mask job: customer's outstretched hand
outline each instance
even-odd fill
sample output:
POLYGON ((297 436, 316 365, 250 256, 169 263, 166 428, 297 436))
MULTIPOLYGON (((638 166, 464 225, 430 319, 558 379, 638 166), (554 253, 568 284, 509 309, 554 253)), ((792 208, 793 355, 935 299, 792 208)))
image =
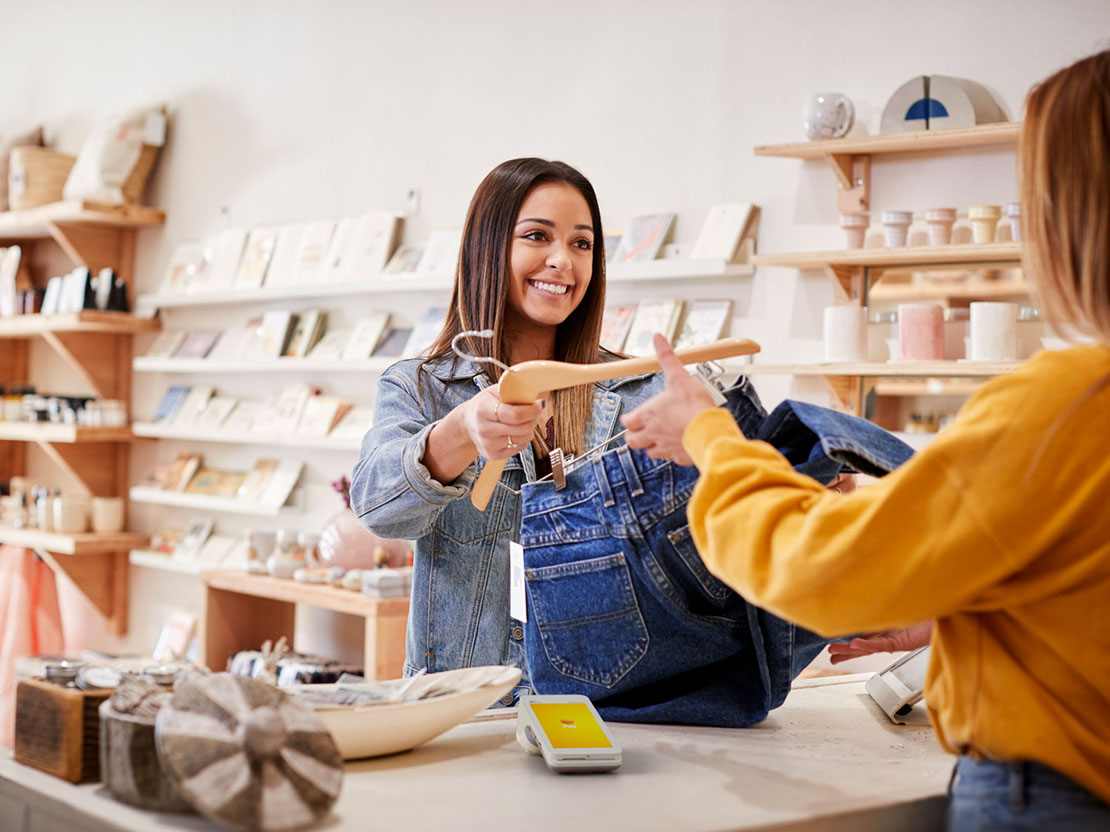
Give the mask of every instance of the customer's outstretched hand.
POLYGON ((866 634, 845 643, 836 642, 829 644, 830 661, 834 665, 848 660, 882 652, 897 652, 915 650, 929 643, 933 625, 931 620, 908 628, 887 630, 866 634))
POLYGON ((627 429, 627 445, 634 449, 644 449, 648 456, 657 459, 671 459, 680 465, 693 465, 692 460, 682 446, 682 438, 687 425, 698 413, 715 406, 709 394, 687 371, 675 355, 672 346, 660 333, 653 336, 653 344, 666 378, 666 389, 622 418, 622 422, 627 429))

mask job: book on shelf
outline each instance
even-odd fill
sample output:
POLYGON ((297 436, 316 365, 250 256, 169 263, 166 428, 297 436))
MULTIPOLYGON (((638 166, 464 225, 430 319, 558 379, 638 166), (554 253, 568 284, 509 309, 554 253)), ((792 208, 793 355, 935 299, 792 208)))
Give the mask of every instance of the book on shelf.
POLYGON ((434 232, 430 237, 416 269, 416 274, 428 276, 442 276, 449 277, 454 275, 456 269, 462 238, 462 232, 458 230, 434 232))
POLYGON ((348 250, 352 244, 352 239, 357 218, 351 217, 346 217, 339 220, 336 224, 327 250, 317 276, 319 281, 325 283, 335 283, 345 281, 350 265, 350 254, 348 250))
POLYGON ((328 435, 329 438, 338 439, 344 439, 361 440, 372 424, 373 410, 372 406, 354 406, 338 422, 328 435))
POLYGON ((239 499, 250 501, 256 501, 269 478, 278 466, 279 461, 275 459, 263 458, 257 460, 252 468, 246 475, 238 489, 236 495, 239 499))
POLYGON ((613 352, 622 352, 632 321, 636 306, 635 304, 605 306, 600 336, 600 345, 613 352))
POLYGON ((185 493, 221 497, 231 497, 235 495, 245 476, 245 472, 211 468, 201 468, 194 475, 185 488, 185 493))
POLYGON ((652 344, 652 337, 657 331, 669 340, 673 340, 679 319, 685 302, 680 299, 663 299, 641 302, 637 306, 624 347, 624 353, 634 356, 654 355, 652 344))
POLYGON ((345 414, 351 409, 352 405, 350 401, 339 396, 327 395, 316 395, 309 398, 305 404, 300 418, 295 429, 296 435, 321 438, 326 436, 345 414))
POLYGON ((322 336, 326 327, 327 313, 319 309, 311 309, 301 313, 298 317, 291 336, 283 354, 289 357, 305 357, 312 348, 322 336))
POLYGON ((229 433, 246 433, 251 431, 262 410, 262 406, 260 402, 252 400, 240 400, 225 419, 223 425, 224 430, 229 433))
POLYGON ((203 243, 203 247, 205 263, 204 288, 211 291, 229 288, 234 284, 247 242, 249 230, 245 228, 231 228, 222 231, 206 239, 203 243))
POLYGON ((184 530, 180 528, 173 527, 164 529, 154 534, 151 540, 151 550, 162 554, 171 555, 183 536, 184 530))
POLYGON ((196 418, 194 423, 197 428, 216 428, 222 426, 228 417, 235 408, 238 402, 237 398, 216 395, 209 400, 207 405, 196 418))
POLYGON ((346 266, 342 270, 342 279, 349 281, 357 281, 375 278, 382 273, 397 247, 401 234, 403 218, 388 212, 375 212, 355 218, 352 229, 346 257, 346 266))
POLYGON ((151 344, 143 356, 147 358, 167 358, 174 355, 189 334, 187 331, 162 331, 151 344))
POLYGON ((194 559, 209 536, 214 526, 214 520, 210 517, 193 517, 186 525, 181 540, 174 549, 174 558, 191 562, 194 559))
POLYGON ((190 388, 188 394, 171 422, 176 426, 194 426, 200 414, 207 406, 209 401, 215 392, 214 387, 207 385, 197 385, 190 388))
POLYGON ((196 632, 197 618, 191 613, 179 610, 171 613, 163 625, 156 643, 152 656, 155 662, 172 662, 184 660, 189 651, 190 644, 193 640, 196 632))
POLYGON ((188 397, 190 387, 185 385, 171 385, 164 393, 156 409, 154 417, 154 422, 173 422, 188 397))
POLYGON ((695 259, 708 258, 720 258, 728 262, 733 261, 748 230, 754 214, 753 204, 737 203, 727 203, 712 206, 700 230, 691 252, 691 257, 695 259))
POLYGON ((674 213, 667 212, 652 214, 640 215, 633 218, 621 239, 612 263, 627 263, 655 259, 658 255, 671 232, 675 217, 674 213))
POLYGON ((267 479, 256 501, 265 506, 277 508, 285 504, 293 490, 301 474, 303 467, 303 463, 292 460, 282 460, 267 479))
POLYGON ((319 282, 325 263, 325 259, 336 228, 336 222, 330 219, 305 223, 293 266, 290 283, 301 285, 319 282))
POLYGON ((294 383, 283 388, 277 396, 271 397, 264 403, 262 411, 256 419, 254 427, 258 431, 285 434, 293 433, 309 399, 320 392, 318 388, 304 383, 294 383))
POLYGON ((308 353, 308 358, 315 360, 340 360, 344 350, 352 336, 352 330, 345 329, 341 330, 327 331, 323 336, 308 353))
POLYGON ((395 275, 412 274, 416 272, 423 255, 423 248, 415 245, 401 245, 396 250, 388 262, 384 270, 384 274, 395 275))
POLYGON ((236 289, 257 288, 263 284, 272 258, 279 231, 277 227, 252 228, 249 233, 242 257, 237 270, 234 283, 236 289))
POLYGON ((674 342, 675 348, 683 348, 714 342, 722 337, 731 318, 732 301, 725 299, 718 300, 704 299, 690 302, 682 325, 674 342))
POLYGON ((284 354, 294 331, 298 318, 296 314, 288 310, 271 310, 264 313, 259 329, 259 337, 253 357, 272 358, 277 358, 284 354))
POLYGON ((173 358, 205 358, 209 353, 221 335, 220 331, 199 331, 195 332, 189 332, 173 354, 173 358))
POLYGON ((407 357, 417 356, 435 341, 442 330, 446 319, 447 311, 446 307, 430 307, 417 321, 404 347, 402 354, 407 357))
POLYGON ((203 245, 197 242, 185 242, 175 246, 171 253, 160 287, 161 292, 183 294, 195 289, 203 277, 205 264, 203 245))
POLYGON ((401 327, 403 328, 391 328, 381 340, 372 355, 376 357, 400 357, 414 329, 401 327))
POLYGON ((607 229, 604 234, 604 241, 606 264, 614 262, 617 251, 624 233, 621 229, 616 231, 607 229))
POLYGON ((378 311, 358 321, 342 351, 341 360, 360 360, 368 358, 373 354, 387 328, 390 318, 389 312, 378 311))
POLYGON ((305 232, 307 228, 308 223, 292 223, 280 227, 265 280, 266 287, 293 285, 297 259, 305 232))
POLYGON ((259 333, 261 327, 262 317, 257 316, 249 319, 242 325, 225 329, 207 356, 207 360, 220 361, 231 361, 249 358, 253 355, 260 338, 259 333))
POLYGON ((199 468, 202 458, 200 454, 194 453, 181 453, 169 465, 157 467, 143 483, 144 487, 160 489, 170 491, 181 491, 199 468))

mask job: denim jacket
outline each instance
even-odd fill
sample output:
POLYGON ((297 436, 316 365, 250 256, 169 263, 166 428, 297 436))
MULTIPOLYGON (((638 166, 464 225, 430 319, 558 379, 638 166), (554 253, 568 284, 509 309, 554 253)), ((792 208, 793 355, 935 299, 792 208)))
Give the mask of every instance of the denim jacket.
MULTIPOLYGON (((421 359, 407 359, 392 365, 378 380, 372 427, 363 438, 360 456, 352 475, 351 494, 352 508, 364 526, 379 537, 415 540, 414 575, 406 643, 406 676, 424 667, 430 672, 486 664, 524 664, 521 627, 511 621, 509 610, 509 541, 519 539, 521 484, 536 480, 535 462, 530 445, 509 460, 485 512, 475 509, 468 496, 485 460, 475 460, 453 483, 437 483, 422 462, 429 431, 455 407, 491 384, 481 368, 471 361, 446 359, 430 363, 421 373, 421 359)), ((593 421, 586 431, 585 448, 594 447, 621 430, 619 417, 664 389, 662 375, 644 374, 594 384, 593 421)))

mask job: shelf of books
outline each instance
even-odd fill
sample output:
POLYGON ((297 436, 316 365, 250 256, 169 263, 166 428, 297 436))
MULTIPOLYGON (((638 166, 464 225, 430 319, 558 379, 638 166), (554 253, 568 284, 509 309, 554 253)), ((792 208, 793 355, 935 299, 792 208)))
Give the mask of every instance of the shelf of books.
POLYGON ((222 513, 229 513, 256 516, 278 516, 293 510, 289 507, 235 497, 226 497, 137 486, 130 489, 129 498, 134 502, 222 513))
POLYGON ((97 310, 83 310, 76 313, 53 315, 29 314, 0 318, 0 338, 27 338, 55 332, 75 332, 121 334, 158 331, 161 327, 161 320, 139 318, 127 313, 97 310))
POLYGON ((378 374, 397 361, 397 357, 344 360, 284 357, 247 360, 228 360, 201 358, 166 358, 141 356, 133 359, 133 370, 137 372, 188 373, 248 373, 321 372, 378 374))
POLYGON ((1022 126, 1021 122, 1002 122, 969 127, 853 137, 760 146, 754 148, 755 155, 760 156, 807 159, 821 159, 835 155, 869 155, 911 153, 975 147, 1012 145, 1018 142, 1022 126))
POLYGON ((923 283, 911 283, 891 282, 887 279, 871 288, 868 295, 869 301, 897 303, 907 302, 957 300, 985 300, 999 298, 1012 298, 1028 296, 1032 290, 1032 284, 1025 280, 998 279, 993 280, 938 281, 923 283))
POLYGON ((45 423, 13 422, 2 421, 0 425, 0 440, 70 444, 93 442, 127 442, 133 437, 129 426, 113 427, 87 427, 72 425, 45 423))
POLYGON ((21 529, 0 526, 0 543, 65 555, 98 555, 142 547, 149 544, 149 536, 131 532, 65 534, 25 528, 21 529))
POLYGON ((53 237, 52 227, 59 224, 116 228, 135 228, 162 225, 165 220, 165 212, 148 206, 136 205, 113 205, 83 200, 72 200, 52 203, 35 208, 17 211, 0 212, 0 239, 11 240, 53 237))
POLYGON ((844 267, 891 268, 905 267, 970 264, 1018 264, 1021 259, 1021 245, 1018 241, 977 244, 954 244, 938 246, 913 246, 890 248, 864 248, 792 253, 755 254, 751 260, 755 266, 775 266, 811 269, 840 266, 844 267))
MULTIPOLYGON (((317 437, 292 434, 270 434, 253 431, 229 431, 223 428, 208 428, 185 425, 179 426, 173 423, 164 424, 157 422, 140 422, 132 424, 132 432, 137 437, 237 444, 252 444, 296 448, 344 451, 359 451, 362 436, 317 437)), ((359 427, 363 434, 366 430, 359 427)))
POLYGON ((804 376, 845 376, 895 378, 901 377, 920 378, 938 377, 959 378, 986 378, 1010 372, 1020 366, 1021 362, 930 361, 786 364, 743 363, 734 361, 721 362, 728 370, 748 375, 765 374, 786 374, 804 376))

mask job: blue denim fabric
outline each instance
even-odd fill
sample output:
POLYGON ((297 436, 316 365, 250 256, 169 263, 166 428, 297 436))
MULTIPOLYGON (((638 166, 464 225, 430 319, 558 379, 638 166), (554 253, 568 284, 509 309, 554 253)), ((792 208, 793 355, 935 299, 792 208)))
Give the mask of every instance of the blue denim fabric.
POLYGON ((1066 776, 1051 768, 1035 762, 1002 762, 961 757, 957 762, 948 813, 949 832, 984 832, 1064 830, 1079 832, 1110 830, 1110 805, 1066 776))
MULTIPOLYGON (((785 699, 792 681, 829 641, 751 605, 708 572, 694 546, 686 518, 686 505, 699 475, 696 468, 679 466, 624 447, 599 455, 569 474, 565 490, 557 491, 549 482, 524 486, 521 530, 529 611, 524 643, 534 689, 540 694, 587 694, 605 718, 617 721, 658 722, 740 727, 758 722, 785 699)), ((727 406, 746 436, 778 438, 796 450, 812 435, 797 466, 827 483, 875 437, 894 438, 863 420, 796 402, 786 402, 768 417, 746 378, 728 394, 727 406)), ((913 451, 891 443, 872 455, 894 468, 913 451)))
MULTIPOLYGON (((424 667, 430 672, 485 664, 510 664, 524 667, 525 673, 517 693, 528 689, 522 642, 509 615, 508 544, 519 528, 520 497, 510 489, 519 489, 523 482, 535 479, 535 464, 530 446, 508 460, 500 482, 510 488, 496 488, 485 512, 476 510, 468 497, 484 461, 476 461, 452 483, 436 482, 422 461, 428 434, 447 413, 490 383, 478 365, 468 361, 437 360, 421 371, 418 358, 394 363, 378 380, 372 426, 363 439, 360 456, 352 474, 351 507, 365 527, 381 537, 415 540, 414 575, 406 642, 406 676, 424 667)), ((586 429, 586 447, 593 447, 618 432, 619 417, 662 390, 662 376, 646 374, 596 384, 593 391, 593 421, 586 429)))

